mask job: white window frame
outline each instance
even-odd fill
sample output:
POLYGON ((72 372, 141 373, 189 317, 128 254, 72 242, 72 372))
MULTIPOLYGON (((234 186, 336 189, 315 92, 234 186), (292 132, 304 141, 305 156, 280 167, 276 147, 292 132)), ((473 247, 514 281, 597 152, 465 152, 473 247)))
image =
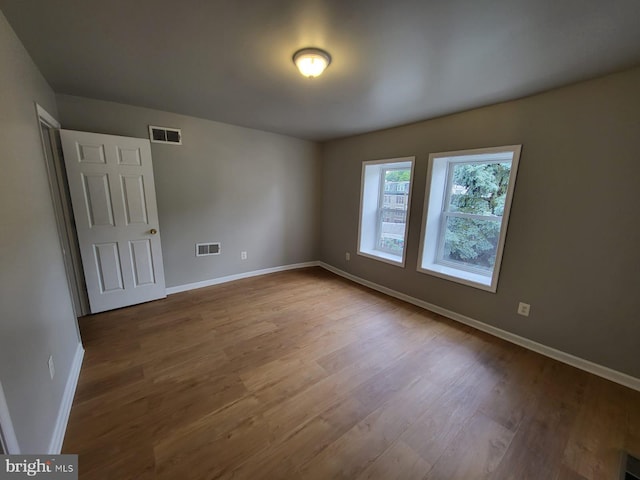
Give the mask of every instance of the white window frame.
POLYGON ((401 267, 405 267, 406 249, 412 191, 415 157, 403 157, 401 158, 367 161, 363 162, 362 166, 360 207, 359 216, 357 254, 363 256, 401 267), (410 173, 404 234, 405 245, 401 256, 376 248, 377 240, 380 235, 382 206, 381 202, 385 195, 384 186, 383 171, 392 169, 409 169, 410 173))
POLYGON ((423 273, 495 293, 497 288, 512 199, 522 145, 517 145, 505 146, 429 154, 429 160, 417 270, 423 273), (453 169, 449 167, 453 164, 470 163, 495 163, 501 161, 511 161, 511 167, 503 214, 501 218, 492 216, 477 215, 445 211, 450 202, 453 169), (500 219, 500 231, 494 267, 492 271, 461 264, 443 259, 444 233, 448 217, 458 217, 494 221, 500 219))

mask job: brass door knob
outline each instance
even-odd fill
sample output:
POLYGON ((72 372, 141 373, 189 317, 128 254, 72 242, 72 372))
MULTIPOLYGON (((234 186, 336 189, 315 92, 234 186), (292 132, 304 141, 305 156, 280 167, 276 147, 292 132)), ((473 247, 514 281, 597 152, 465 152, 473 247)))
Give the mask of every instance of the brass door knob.
POLYGON ((152 229, 148 232, 152 235, 153 235, 157 234, 157 230, 156 229, 152 229))

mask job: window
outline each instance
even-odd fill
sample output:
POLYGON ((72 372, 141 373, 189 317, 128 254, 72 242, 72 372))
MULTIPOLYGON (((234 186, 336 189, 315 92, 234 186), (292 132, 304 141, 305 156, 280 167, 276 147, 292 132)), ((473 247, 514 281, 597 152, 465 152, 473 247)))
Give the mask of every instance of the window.
POLYGON ((429 156, 429 167, 418 271, 490 291, 496 291, 511 201, 517 170, 521 145, 433 154, 429 156))
POLYGON ((400 159, 363 162, 362 177, 360 216, 358 244, 358 254, 397 265, 404 266, 404 257, 410 201, 410 189, 412 177, 414 157, 400 159))

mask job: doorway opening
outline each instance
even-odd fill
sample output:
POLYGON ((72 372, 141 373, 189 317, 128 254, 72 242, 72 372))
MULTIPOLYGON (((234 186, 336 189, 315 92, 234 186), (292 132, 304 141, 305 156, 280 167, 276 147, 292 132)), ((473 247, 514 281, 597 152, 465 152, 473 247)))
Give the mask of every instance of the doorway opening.
MULTIPOLYGON (((51 194, 67 279, 76 318, 86 315, 90 312, 86 288, 69 191, 67 183, 60 138, 60 123, 36 103, 36 108, 51 194)), ((80 334, 78 329, 78 337, 80 340, 80 334)))

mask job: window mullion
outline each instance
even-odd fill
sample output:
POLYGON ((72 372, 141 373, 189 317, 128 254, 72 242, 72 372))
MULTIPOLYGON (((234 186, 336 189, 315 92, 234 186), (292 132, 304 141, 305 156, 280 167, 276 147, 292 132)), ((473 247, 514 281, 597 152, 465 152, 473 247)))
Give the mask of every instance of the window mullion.
POLYGON ((444 257, 445 234, 446 232, 447 218, 450 213, 450 205, 452 188, 453 170, 451 167, 451 162, 447 162, 447 166, 446 181, 444 193, 444 199, 440 219, 440 226, 437 241, 438 242, 435 261, 439 262, 443 261, 444 257))
POLYGON ((462 212, 444 212, 442 213, 448 216, 460 218, 464 218, 476 220, 495 221, 501 221, 503 217, 492 215, 483 215, 473 214, 462 212))
POLYGON ((384 211, 385 180, 386 170, 385 168, 381 168, 379 173, 380 177, 379 182, 379 189, 378 202, 377 217, 376 240, 376 248, 381 248, 382 246, 383 215, 384 211))
POLYGON ((448 161, 447 168, 447 179, 445 187, 445 191, 444 193, 445 195, 442 212, 450 212, 450 205, 453 187, 452 182, 453 184, 453 172, 452 163, 448 161))

